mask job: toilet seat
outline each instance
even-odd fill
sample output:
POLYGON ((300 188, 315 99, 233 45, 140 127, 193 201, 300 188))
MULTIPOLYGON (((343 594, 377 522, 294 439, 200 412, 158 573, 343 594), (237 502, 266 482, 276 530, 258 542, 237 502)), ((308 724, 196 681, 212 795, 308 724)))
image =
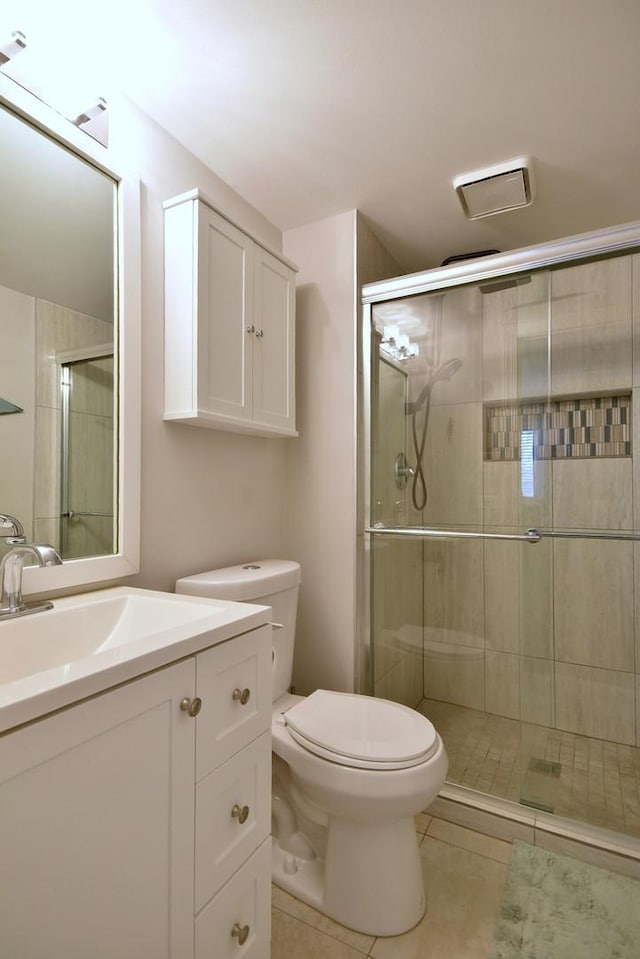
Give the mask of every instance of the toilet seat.
POLYGON ((354 768, 383 770, 402 769, 417 765, 427 760, 438 750, 438 737, 433 725, 421 714, 403 705, 390 701, 366 696, 322 690, 318 690, 284 712, 284 721, 290 735, 297 743, 310 752, 329 761, 354 768))

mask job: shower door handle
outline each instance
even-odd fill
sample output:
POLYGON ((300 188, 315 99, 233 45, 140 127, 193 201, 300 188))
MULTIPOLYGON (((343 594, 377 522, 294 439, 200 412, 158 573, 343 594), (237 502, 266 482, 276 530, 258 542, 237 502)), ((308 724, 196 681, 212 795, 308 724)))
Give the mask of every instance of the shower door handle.
POLYGON ((478 539, 505 540, 525 542, 533 544, 539 542, 542 537, 537 529, 531 528, 522 534, 490 533, 482 531, 459 531, 444 529, 437 529, 421 527, 392 527, 374 526, 365 528, 365 532, 376 535, 411 536, 430 539, 478 539))
POLYGON ((535 544, 545 538, 551 538, 624 541, 633 542, 640 541, 640 533, 634 532, 594 531, 572 530, 553 530, 530 528, 523 534, 492 533, 481 531, 461 531, 420 527, 394 527, 374 526, 364 528, 366 533, 378 535, 411 536, 429 539, 484 539, 517 541, 535 544))

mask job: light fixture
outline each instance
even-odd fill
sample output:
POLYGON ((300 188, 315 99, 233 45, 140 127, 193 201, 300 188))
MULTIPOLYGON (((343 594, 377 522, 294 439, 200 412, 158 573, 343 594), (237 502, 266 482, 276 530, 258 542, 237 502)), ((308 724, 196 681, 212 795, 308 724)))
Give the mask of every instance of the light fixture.
POLYGON ((74 118, 72 122, 77 126, 80 127, 101 115, 107 108, 107 104, 105 99, 99 96, 87 109, 74 118))
POLYGON ((403 362, 419 355, 419 348, 418 344, 410 341, 408 335, 400 333, 398 326, 392 325, 390 326, 385 326, 382 339, 380 343, 380 349, 387 355, 399 362, 403 362))
POLYGON ((26 35, 20 31, 14 31, 8 41, 0 47, 0 67, 3 66, 26 48, 26 35))
POLYGON ((452 182, 467 218, 475 219, 529 206, 534 197, 533 164, 531 157, 521 156, 510 160, 455 177, 452 182))

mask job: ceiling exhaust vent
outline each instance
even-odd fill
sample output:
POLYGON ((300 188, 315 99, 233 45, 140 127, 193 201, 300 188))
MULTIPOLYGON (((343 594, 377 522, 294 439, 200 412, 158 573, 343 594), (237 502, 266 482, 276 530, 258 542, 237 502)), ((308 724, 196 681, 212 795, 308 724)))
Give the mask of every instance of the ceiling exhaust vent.
POLYGON ((530 157, 521 156, 511 160, 455 177, 452 182, 467 218, 475 219, 525 207, 533 201, 534 191, 532 161, 530 157))

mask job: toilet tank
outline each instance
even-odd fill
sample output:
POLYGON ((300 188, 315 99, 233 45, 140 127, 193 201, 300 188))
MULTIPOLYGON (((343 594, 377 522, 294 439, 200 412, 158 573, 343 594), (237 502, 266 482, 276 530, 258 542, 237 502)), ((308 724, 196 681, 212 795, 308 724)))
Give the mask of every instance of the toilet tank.
POLYGON ((176 583, 176 593, 180 593, 225 600, 249 602, 272 607, 273 640, 273 681, 272 696, 273 702, 286 693, 291 685, 295 636, 295 627, 298 593, 301 576, 300 566, 297 562, 285 560, 261 560, 250 563, 208 571, 179 579, 176 583))

